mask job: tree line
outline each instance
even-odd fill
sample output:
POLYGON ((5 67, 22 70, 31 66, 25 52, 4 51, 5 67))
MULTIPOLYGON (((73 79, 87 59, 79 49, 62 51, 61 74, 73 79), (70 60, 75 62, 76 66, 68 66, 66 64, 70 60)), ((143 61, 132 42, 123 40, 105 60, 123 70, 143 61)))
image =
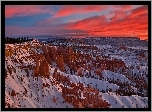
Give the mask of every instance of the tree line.
POLYGON ((30 39, 28 37, 24 37, 12 38, 6 37, 5 40, 5 44, 9 44, 20 43, 30 41, 34 40, 32 39, 34 38, 30 39))

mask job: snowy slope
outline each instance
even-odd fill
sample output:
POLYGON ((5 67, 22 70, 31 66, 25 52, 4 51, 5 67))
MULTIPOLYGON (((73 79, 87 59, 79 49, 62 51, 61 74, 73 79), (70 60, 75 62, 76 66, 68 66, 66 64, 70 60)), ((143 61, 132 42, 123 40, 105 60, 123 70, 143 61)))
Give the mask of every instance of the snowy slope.
MULTIPOLYGON (((25 59, 25 57, 29 55, 29 52, 27 52, 22 49, 21 52, 18 52, 19 55, 14 55, 10 57, 6 57, 7 60, 9 60, 5 62, 5 67, 7 71, 7 67, 12 67, 16 69, 16 73, 12 72, 11 75, 8 71, 7 74, 8 74, 5 80, 5 93, 6 97, 5 97, 7 104, 8 102, 11 106, 13 105, 16 107, 20 108, 25 107, 30 108, 28 107, 37 108, 52 108, 50 107, 57 108, 66 108, 67 105, 70 108, 74 107, 70 104, 66 103, 60 103, 64 101, 64 100, 61 95, 61 93, 56 86, 51 85, 51 80, 53 80, 50 74, 50 78, 49 79, 45 79, 40 77, 38 77, 38 80, 32 76, 33 72, 33 70, 28 70, 29 72, 29 77, 25 76, 28 74, 24 70, 20 68, 21 64, 19 62, 15 63, 11 60, 13 59, 25 59), (50 88, 46 88, 42 89, 42 83, 45 83, 48 82, 50 86, 50 88), (14 97, 10 95, 12 90, 19 94, 14 97), (58 98, 57 103, 57 104, 52 101, 53 97, 53 96, 57 98, 58 98), (25 93, 25 87, 27 92, 26 96, 23 95, 24 91, 25 93), (21 82, 21 78, 22 76, 23 80, 21 82), (41 96, 44 95, 44 97, 41 96)), ((28 58, 27 61, 25 61, 23 60, 23 65, 27 66, 28 65, 34 64, 32 59, 28 58)), ((37 51, 40 53, 43 51, 40 49, 31 49, 37 51)), ((34 45, 35 40, 29 44, 34 45)), ((50 72, 51 74, 52 73, 51 68, 50 67, 50 72)), ((12 48, 15 46, 11 45, 12 48)), ((6 47, 7 49, 7 44, 6 47)))
MULTIPOLYGON (((5 44, 6 50, 11 49, 13 53, 10 55, 5 57, 5 70, 7 74, 6 78, 5 79, 5 95, 6 107, 19 108, 75 108, 74 104, 67 101, 63 98, 62 93, 62 86, 65 86, 63 82, 58 83, 57 79, 53 78, 53 74, 55 69, 56 64, 54 61, 52 65, 49 65, 49 76, 50 77, 46 78, 40 76, 36 77, 34 75, 34 66, 36 66, 35 57, 37 56, 44 55, 42 48, 43 45, 37 40, 35 39, 31 42, 26 42, 21 44, 5 44), (46 84, 48 85, 46 86, 42 86, 46 84)), ((68 76, 70 80, 71 83, 76 83, 74 84, 82 83, 84 87, 87 87, 88 83, 92 88, 94 88, 101 94, 103 99, 105 100, 111 105, 110 108, 123 108, 122 106, 126 107, 127 109, 130 105, 130 108, 136 108, 136 104, 139 107, 143 107, 141 108, 148 106, 148 97, 142 97, 135 95, 127 96, 123 96, 115 95, 116 88, 117 89, 119 89, 119 85, 115 84, 116 83, 111 83, 106 80, 101 80, 89 77, 90 78, 84 77, 86 76, 81 77, 76 74, 71 76, 70 72, 68 73, 63 72, 58 69, 57 72, 64 76, 68 76), (112 92, 110 92, 110 96, 108 93, 103 93, 100 91, 104 90, 105 92, 107 88, 109 91, 109 88, 112 88, 112 92), (115 100, 117 100, 117 103, 115 103, 115 100)), ((131 83, 134 85, 136 84, 130 80, 124 76, 124 75, 112 72, 112 71, 105 70, 101 73, 104 79, 110 78, 115 80, 120 79, 125 82, 131 83)), ((146 69, 143 65, 140 69, 142 72, 146 69)), ((106 49, 107 46, 102 47, 106 49)), ((133 88, 136 90, 135 86, 133 88)), ((147 79, 146 82, 148 81, 147 79)))
POLYGON ((144 108, 148 107, 148 98, 146 97, 142 97, 134 95, 130 96, 131 97, 127 96, 116 96, 115 94, 111 93, 110 92, 110 96, 108 93, 103 93, 102 96, 103 94, 103 99, 108 100, 108 101, 111 105, 110 109, 111 108, 144 108))

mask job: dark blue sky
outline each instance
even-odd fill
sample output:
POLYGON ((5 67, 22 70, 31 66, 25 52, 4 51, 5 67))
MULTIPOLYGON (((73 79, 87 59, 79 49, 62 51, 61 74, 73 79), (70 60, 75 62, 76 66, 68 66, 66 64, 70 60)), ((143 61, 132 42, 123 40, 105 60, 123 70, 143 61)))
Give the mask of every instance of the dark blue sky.
POLYGON ((46 19, 51 17, 53 15, 51 15, 47 13, 45 14, 40 14, 28 16, 18 17, 6 18, 5 21, 5 25, 8 26, 12 26, 27 27, 35 25, 33 24, 41 20, 46 19))

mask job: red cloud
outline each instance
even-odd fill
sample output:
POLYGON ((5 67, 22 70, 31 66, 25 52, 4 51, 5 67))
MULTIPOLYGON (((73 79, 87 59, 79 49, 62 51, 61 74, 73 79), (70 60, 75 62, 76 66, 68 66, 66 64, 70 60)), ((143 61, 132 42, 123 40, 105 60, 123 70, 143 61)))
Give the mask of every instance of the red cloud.
POLYGON ((137 36, 141 38, 142 39, 144 39, 148 37, 148 18, 147 9, 143 8, 143 6, 133 10, 132 11, 130 15, 127 15, 124 11, 118 10, 111 12, 115 14, 115 16, 110 20, 112 21, 108 22, 105 16, 96 16, 79 21, 71 24, 67 26, 70 29, 79 29, 84 30, 89 32, 88 34, 96 36, 137 36), (120 19, 121 18, 123 19, 120 19))
POLYGON ((133 10, 132 11, 131 17, 133 17, 131 18, 135 17, 139 16, 143 14, 147 14, 148 16, 148 6, 146 5, 139 7, 133 10))
POLYGON ((87 31, 90 30, 92 30, 93 27, 93 29, 98 27, 98 26, 102 24, 105 24, 109 21, 107 21, 105 16, 96 16, 88 18, 75 22, 68 25, 67 24, 67 28, 72 29, 81 29, 82 30, 87 29, 87 31))
POLYGON ((121 19, 126 17, 127 15, 128 14, 124 13, 125 12, 121 10, 117 10, 112 12, 112 13, 116 14, 110 19, 112 22, 117 21, 121 19))
MULTIPOLYGON (((68 35, 72 36, 76 35, 78 36, 80 35, 85 36, 89 35, 88 36, 93 34, 95 36, 137 36, 142 39, 147 39, 148 35, 148 10, 146 6, 141 6, 143 7, 139 7, 130 11, 130 15, 126 14, 125 10, 116 10, 111 13, 112 14, 114 14, 114 18, 113 16, 110 21, 107 20, 106 15, 98 16, 96 16, 88 18, 75 22, 68 23, 55 25, 53 27, 53 22, 54 24, 56 20, 50 20, 46 22, 40 22, 40 24, 41 27, 21 28, 17 27, 6 27, 6 33, 11 35, 12 34, 20 34, 39 35, 45 34, 47 35, 51 34, 58 35, 68 35), (43 26, 41 26, 43 24, 48 24, 43 26), (122 17, 122 19, 119 18, 122 17)), ((79 12, 74 10, 76 9, 74 8, 70 10, 67 14, 66 12, 67 15, 75 11, 75 12, 79 12)), ((88 10, 86 7, 82 9, 84 9, 88 10)), ((90 7, 89 10, 91 10, 90 7)))
POLYGON ((95 5, 86 5, 80 6, 82 5, 78 6, 72 5, 74 6, 70 5, 72 6, 64 6, 56 13, 54 17, 61 17, 68 16, 73 14, 88 13, 93 12, 100 11, 106 8, 108 7, 105 5, 104 6, 98 5, 93 6, 95 5))
POLYGON ((42 6, 38 5, 39 6, 35 5, 6 5, 5 10, 5 17, 8 18, 16 16, 25 16, 37 14, 48 13, 50 13, 50 10, 46 8, 47 7, 40 5, 42 6))

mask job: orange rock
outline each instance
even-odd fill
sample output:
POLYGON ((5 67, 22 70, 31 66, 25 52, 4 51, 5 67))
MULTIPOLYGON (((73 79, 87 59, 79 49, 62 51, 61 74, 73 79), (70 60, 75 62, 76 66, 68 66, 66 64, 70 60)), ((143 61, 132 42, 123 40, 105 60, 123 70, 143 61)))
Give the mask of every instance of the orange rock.
POLYGON ((83 108, 82 103, 80 101, 78 105, 79 105, 79 108, 83 108))
POLYGON ((139 71, 140 67, 140 66, 136 66, 136 67, 139 71))
POLYGON ((101 108, 105 107, 103 106, 103 102, 101 101, 99 105, 100 109, 101 108))
POLYGON ((57 104, 56 100, 57 102, 57 100, 54 96, 53 101, 53 102, 57 104))
POLYGON ((16 94, 14 90, 12 90, 11 96, 16 96, 16 94))
POLYGON ((39 74, 39 60, 36 60, 36 66, 34 68, 34 76, 38 76, 39 74))

